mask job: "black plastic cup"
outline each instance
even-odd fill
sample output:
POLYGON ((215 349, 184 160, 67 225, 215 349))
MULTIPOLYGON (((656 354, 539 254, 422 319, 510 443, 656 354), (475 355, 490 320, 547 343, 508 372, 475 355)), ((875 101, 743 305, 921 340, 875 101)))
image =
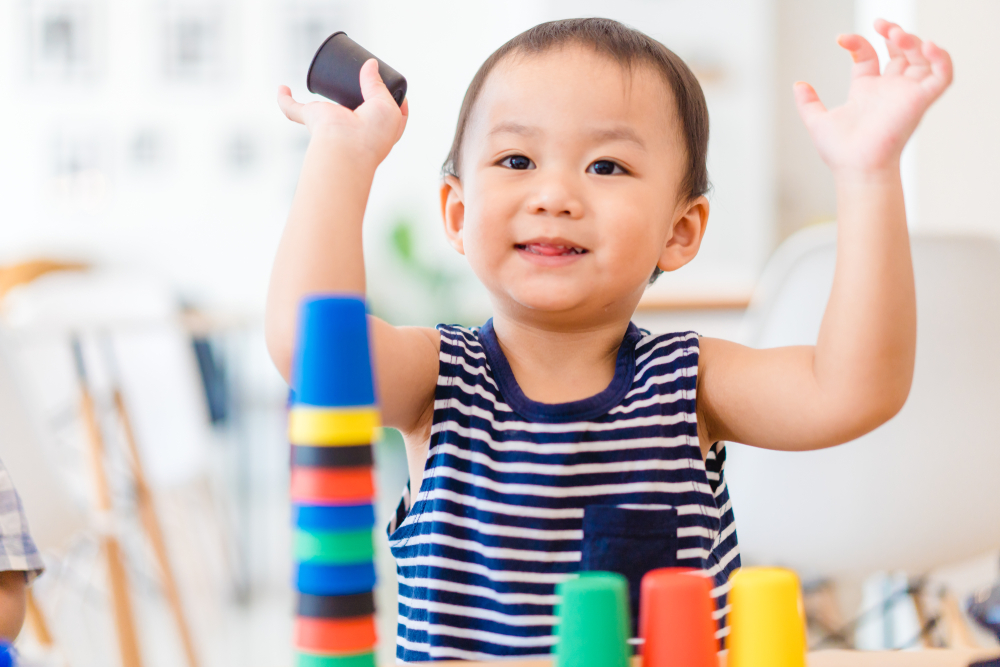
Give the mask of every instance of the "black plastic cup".
MULTIPOLYGON (((307 75, 307 87, 310 92, 319 94, 353 110, 362 104, 363 100, 359 79, 360 69, 365 62, 375 56, 352 40, 342 31, 338 31, 326 39, 315 54, 307 75)), ((376 58, 380 76, 396 102, 401 106, 406 95, 407 83, 404 77, 381 60, 376 58)))

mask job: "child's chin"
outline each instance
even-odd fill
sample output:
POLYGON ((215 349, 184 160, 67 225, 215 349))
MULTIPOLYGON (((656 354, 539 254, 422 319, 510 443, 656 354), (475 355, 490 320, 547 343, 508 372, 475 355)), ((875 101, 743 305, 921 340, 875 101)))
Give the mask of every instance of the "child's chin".
POLYGON ((576 291, 566 291, 555 289, 531 289, 512 294, 514 300, 522 306, 534 311, 557 313, 579 309, 587 304, 587 295, 576 291))

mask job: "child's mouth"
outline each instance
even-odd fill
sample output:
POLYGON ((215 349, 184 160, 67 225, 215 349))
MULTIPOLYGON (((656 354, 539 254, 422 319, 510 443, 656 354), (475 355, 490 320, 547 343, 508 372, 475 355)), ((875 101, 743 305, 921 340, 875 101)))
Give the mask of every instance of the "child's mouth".
POLYGON ((575 246, 544 243, 527 243, 523 244, 515 244, 515 248, 536 255, 548 257, 579 255, 586 254, 588 250, 575 246))

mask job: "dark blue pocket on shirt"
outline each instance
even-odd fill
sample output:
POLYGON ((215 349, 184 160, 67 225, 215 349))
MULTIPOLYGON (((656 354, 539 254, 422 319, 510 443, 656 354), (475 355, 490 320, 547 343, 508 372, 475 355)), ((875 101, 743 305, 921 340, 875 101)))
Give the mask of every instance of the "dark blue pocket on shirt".
POLYGON ((628 579, 633 628, 637 624, 641 578, 652 569, 677 566, 677 533, 678 521, 676 509, 629 509, 605 505, 586 506, 584 511, 581 571, 608 571, 620 573, 628 579))

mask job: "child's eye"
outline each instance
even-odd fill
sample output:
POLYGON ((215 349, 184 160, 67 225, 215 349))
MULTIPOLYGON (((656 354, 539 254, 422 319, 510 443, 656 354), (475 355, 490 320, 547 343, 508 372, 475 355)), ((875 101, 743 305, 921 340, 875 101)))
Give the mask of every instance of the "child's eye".
POLYGON ((509 168, 517 170, 524 170, 533 168, 534 166, 530 159, 522 155, 514 155, 503 159, 500 164, 509 168))
POLYGON ((588 167, 588 172, 600 175, 614 175, 627 173, 620 165, 610 160, 597 160, 588 167))

